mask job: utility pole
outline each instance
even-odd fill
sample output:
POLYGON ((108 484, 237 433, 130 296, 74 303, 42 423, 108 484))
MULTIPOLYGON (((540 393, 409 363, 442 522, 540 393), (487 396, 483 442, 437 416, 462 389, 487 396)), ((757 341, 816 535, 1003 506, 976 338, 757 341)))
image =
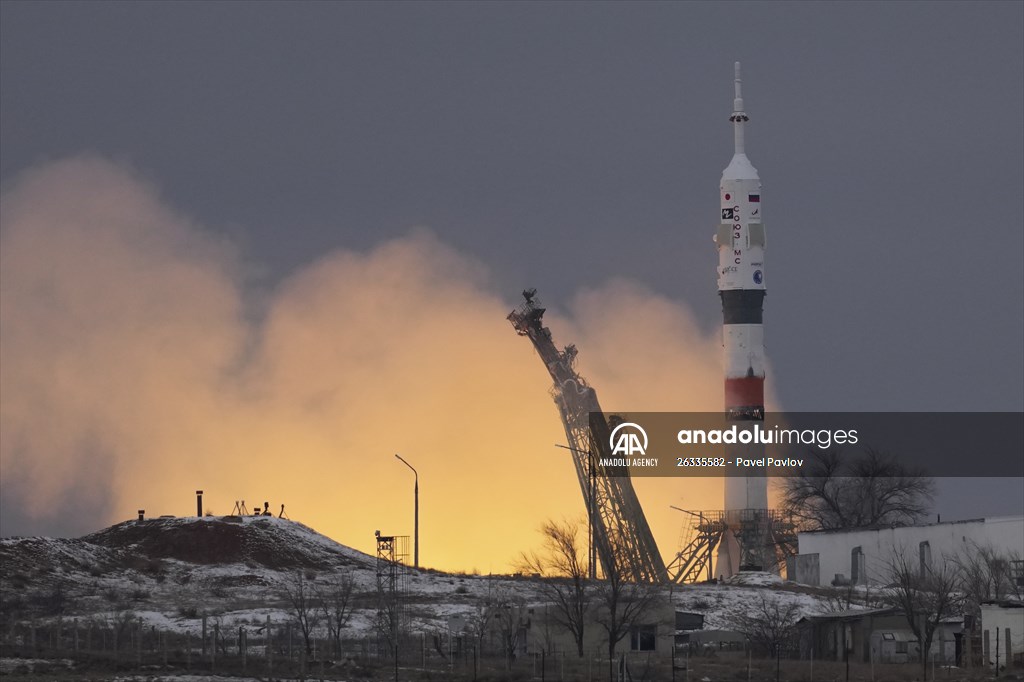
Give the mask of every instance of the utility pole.
POLYGON ((419 538, 418 485, 418 472, 396 452, 395 457, 413 471, 415 477, 414 486, 414 564, 415 568, 419 569, 419 538))

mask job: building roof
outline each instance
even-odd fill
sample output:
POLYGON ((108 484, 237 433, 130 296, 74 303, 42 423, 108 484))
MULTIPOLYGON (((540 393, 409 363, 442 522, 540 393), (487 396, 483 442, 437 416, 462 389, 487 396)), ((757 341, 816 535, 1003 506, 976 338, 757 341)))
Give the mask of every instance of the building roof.
POLYGON ((903 525, 905 524, 879 524, 854 528, 824 529, 799 531, 798 535, 812 535, 835 534, 910 528, 919 528, 941 526, 951 526, 960 524, 1017 521, 1024 520, 1024 516, 1002 516, 998 517, 986 517, 951 521, 903 525))
POLYGON ((816 623, 832 621, 839 621, 856 620, 868 616, 873 616, 894 615, 900 612, 899 608, 891 607, 886 608, 868 609, 851 609, 827 613, 805 616, 798 621, 798 623, 803 622, 816 623))
POLYGON ((1024 601, 1015 599, 1003 599, 1001 600, 988 600, 981 602, 981 606, 993 606, 1001 608, 1024 608, 1024 601))

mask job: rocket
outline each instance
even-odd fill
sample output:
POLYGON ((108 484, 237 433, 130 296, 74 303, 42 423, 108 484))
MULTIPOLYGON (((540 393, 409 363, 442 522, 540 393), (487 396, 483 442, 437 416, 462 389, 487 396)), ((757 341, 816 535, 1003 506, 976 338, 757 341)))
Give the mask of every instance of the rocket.
MULTIPOLYGON (((765 352, 762 322, 765 287, 765 229, 762 219, 762 193, 759 175, 745 153, 745 125, 749 119, 745 112, 741 89, 740 62, 735 62, 735 95, 731 118, 734 135, 734 155, 722 175, 720 186, 721 218, 715 237, 718 253, 717 285, 722 304, 725 381, 725 412, 728 419, 743 422, 764 421, 765 352)), ((767 510, 767 477, 726 477, 725 508, 727 513, 750 509, 767 510)))

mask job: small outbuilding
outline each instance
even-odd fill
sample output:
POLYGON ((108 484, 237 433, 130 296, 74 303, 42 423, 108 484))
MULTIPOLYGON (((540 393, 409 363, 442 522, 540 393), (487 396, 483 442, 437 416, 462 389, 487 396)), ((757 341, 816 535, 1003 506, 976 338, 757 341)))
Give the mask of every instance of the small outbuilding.
MULTIPOLYGON (((903 612, 897 608, 847 610, 804 617, 797 624, 799 633, 801 658, 842 661, 848 656, 850 661, 871 662, 906 663, 919 661, 920 644, 910 628, 903 612)), ((941 620, 933 636, 931 649, 938 664, 958 664, 962 651, 962 619, 958 617, 941 620)))
POLYGON ((983 659, 989 666, 994 667, 998 660, 999 669, 1013 666, 1024 667, 1024 601, 1007 599, 981 603, 981 619, 983 659))

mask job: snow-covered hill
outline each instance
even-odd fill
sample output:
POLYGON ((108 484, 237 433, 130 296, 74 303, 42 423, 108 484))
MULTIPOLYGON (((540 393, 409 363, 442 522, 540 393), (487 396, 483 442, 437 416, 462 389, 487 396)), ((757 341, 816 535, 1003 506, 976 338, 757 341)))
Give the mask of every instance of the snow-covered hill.
MULTIPOLYGON (((335 542, 300 523, 271 517, 187 517, 127 521, 78 539, 10 538, 0 539, 0 603, 6 619, 43 622, 59 618, 111 620, 127 612, 158 629, 181 631, 196 627, 197 618, 204 613, 225 625, 261 623, 268 617, 281 624, 291 618, 283 589, 300 575, 311 582, 326 582, 344 574, 353 579, 357 607, 349 627, 352 634, 370 633, 375 616, 376 558, 335 542)), ((544 601, 537 580, 504 576, 469 576, 410 570, 405 578, 406 602, 414 629, 444 630, 449 617, 457 614, 468 619, 499 590, 533 605, 544 601)), ((783 583, 775 576, 741 576, 729 584, 678 587, 670 592, 677 608, 706 614, 706 628, 728 628, 730 617, 764 594, 797 606, 802 614, 826 610, 824 593, 783 583)))
MULTIPOLYGON (((338 543, 297 522, 270 517, 184 517, 127 521, 77 539, 31 537, 0 539, 0 606, 9 619, 45 621, 58 618, 111 619, 128 611, 146 623, 164 629, 183 631, 194 626, 200 614, 215 616, 223 625, 260 622, 269 615, 274 622, 285 622, 290 616, 283 589, 300 575, 311 583, 326 582, 345 574, 353 580, 357 607, 349 628, 370 630, 373 619, 376 590, 376 558, 338 543)), ((499 577, 462 576, 408 569, 403 581, 413 622, 423 627, 443 627, 449 615, 471 613, 480 599, 500 585, 532 601, 537 598, 535 585, 527 580, 499 577)))

